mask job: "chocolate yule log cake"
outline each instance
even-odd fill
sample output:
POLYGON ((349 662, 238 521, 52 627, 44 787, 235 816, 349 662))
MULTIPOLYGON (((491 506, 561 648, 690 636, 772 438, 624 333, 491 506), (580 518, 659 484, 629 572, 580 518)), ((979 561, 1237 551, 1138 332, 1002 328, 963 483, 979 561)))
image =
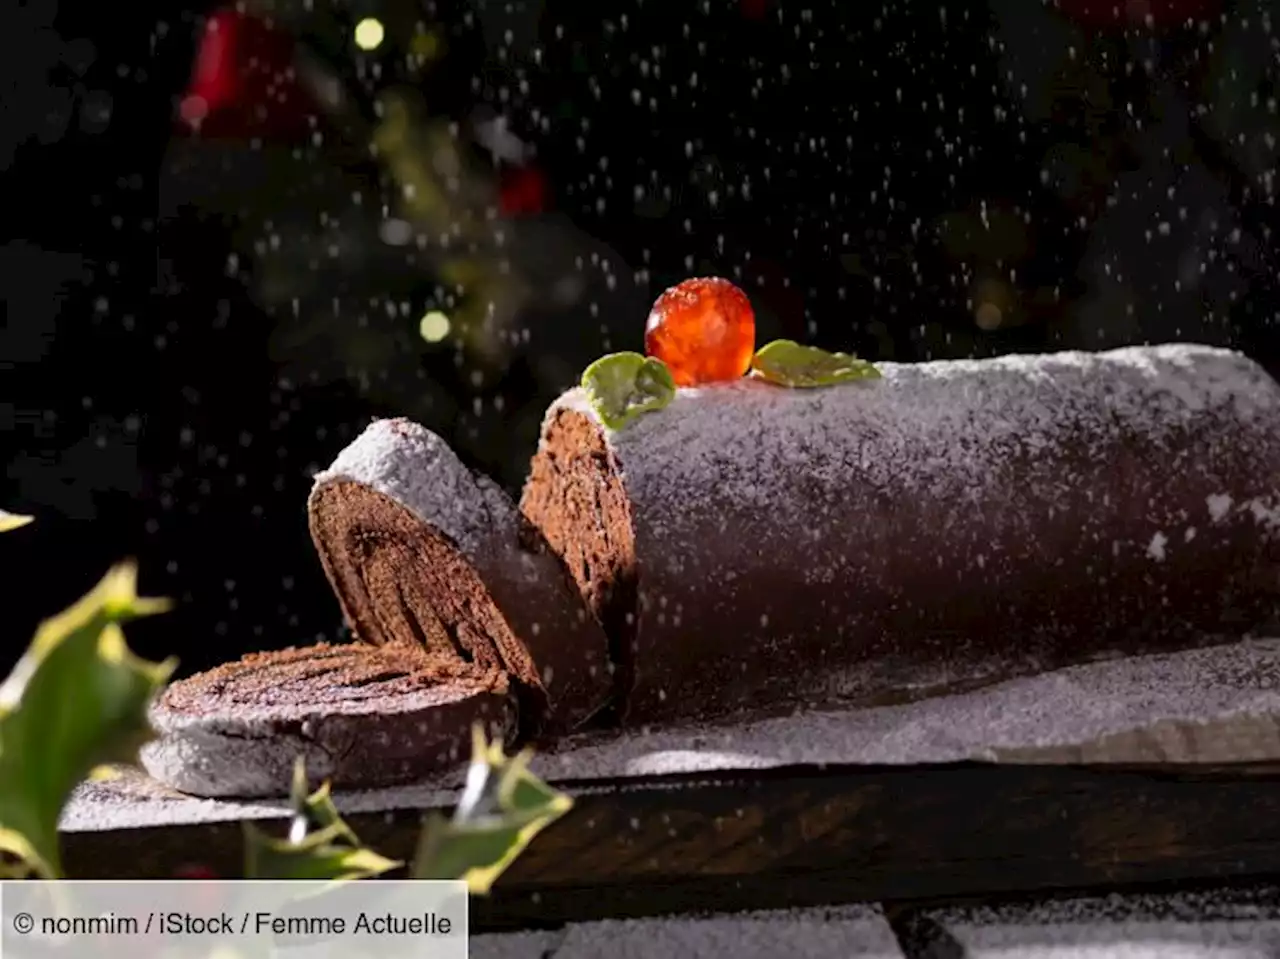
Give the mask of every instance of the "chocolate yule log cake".
POLYGON ((549 408, 519 508, 492 481, 468 469, 437 435, 404 419, 376 421, 317 478, 308 504, 311 535, 356 643, 257 654, 172 685, 152 711, 160 738, 142 754, 152 776, 201 796, 287 793, 295 754, 305 754, 312 774, 352 788, 392 785, 452 768, 464 760, 474 721, 515 742, 551 745, 573 731, 763 716, 790 709, 849 707, 915 699, 1100 659, 1214 645, 1275 625, 1280 607, 1280 385, 1240 353, 1192 344, 881 366, 785 340, 755 348, 754 317, 747 297, 728 281, 697 278, 664 292, 647 321, 644 352, 605 356, 549 408))
POLYGON ((757 354, 752 375, 680 389, 663 388, 664 374, 634 354, 627 368, 619 357, 551 405, 521 507, 567 564, 586 602, 610 635, 628 725, 813 705, 906 698, 1120 654, 1135 654, 1231 638, 1274 621, 1280 595, 1280 428, 1280 390, 1259 366, 1234 351, 1183 345, 870 367, 850 358, 782 342, 757 354), (825 387, 805 370, 831 371, 825 387))
POLYGON ((1272 620, 1280 594, 1275 491, 1280 474, 1280 391, 1259 367, 1238 354, 1193 345, 878 367, 882 377, 818 390, 789 389, 752 379, 678 392, 667 406, 613 431, 603 424, 581 388, 564 395, 548 412, 522 506, 570 568, 593 612, 608 629, 622 672, 629 722, 649 722, 808 702, 854 701, 1047 669, 1104 655, 1173 647, 1212 634, 1236 635, 1272 620))

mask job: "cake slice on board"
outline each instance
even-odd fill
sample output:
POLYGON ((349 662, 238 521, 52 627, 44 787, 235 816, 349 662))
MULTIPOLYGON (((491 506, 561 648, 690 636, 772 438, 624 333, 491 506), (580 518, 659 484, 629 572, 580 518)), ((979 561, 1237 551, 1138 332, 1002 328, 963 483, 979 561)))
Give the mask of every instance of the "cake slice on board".
POLYGON ((467 469, 439 437, 414 423, 397 419, 376 421, 317 476, 308 508, 313 539, 356 642, 258 653, 171 685, 151 713, 160 738, 143 749, 143 764, 153 776, 180 790, 204 796, 254 796, 287 794, 296 755, 305 756, 311 774, 341 788, 371 788, 415 781, 465 762, 474 722, 507 741, 536 741, 575 730, 608 704, 613 688, 605 635, 583 607, 559 563, 498 487, 467 469))

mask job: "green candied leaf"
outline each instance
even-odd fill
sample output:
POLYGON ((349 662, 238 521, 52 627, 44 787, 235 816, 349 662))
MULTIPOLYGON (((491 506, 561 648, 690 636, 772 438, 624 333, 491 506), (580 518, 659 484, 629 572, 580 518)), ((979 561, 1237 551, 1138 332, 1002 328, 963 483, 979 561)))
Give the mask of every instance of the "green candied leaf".
POLYGON ((488 743, 480 726, 473 727, 473 752, 464 793, 451 820, 436 813, 429 817, 422 833, 413 867, 414 879, 464 879, 472 893, 488 894, 493 884, 541 830, 565 814, 572 806, 572 799, 546 785, 526 768, 531 754, 526 750, 513 757, 505 757, 499 742, 488 743))
POLYGON ((20 528, 34 521, 34 516, 16 514, 0 509, 0 532, 6 532, 20 528))
POLYGON ((309 791, 304 758, 299 756, 295 763, 291 789, 291 805, 294 813, 288 836, 280 840, 268 835, 249 823, 244 824, 245 835, 246 877, 257 879, 312 879, 341 881, 368 878, 401 867, 402 863, 387 859, 364 847, 355 833, 342 818, 332 799, 329 784, 325 783, 313 792, 309 791))
POLYGON ((668 405, 674 396, 676 388, 669 369, 661 360, 632 352, 622 352, 604 356, 588 366, 583 375, 581 385, 586 392, 592 407, 604 425, 611 430, 620 430, 642 414, 658 410, 668 405))
POLYGON ((293 836, 281 839, 270 836, 249 823, 244 823, 246 876, 251 879, 348 881, 369 878, 398 868, 402 863, 388 859, 371 850, 349 842, 350 829, 343 821, 324 827, 299 838, 293 836))
POLYGON ((859 380, 879 378, 880 374, 875 365, 849 354, 829 351, 788 340, 776 340, 760 348, 754 355, 751 366, 756 376, 772 383, 789 387, 806 388, 820 387, 859 380))
POLYGON ((0 854, 22 862, 24 871, 48 878, 62 875, 56 826, 63 806, 72 789, 105 764, 134 762, 138 748, 151 734, 146 712, 155 695, 172 674, 176 662, 153 663, 137 658, 128 650, 120 622, 168 609, 168 601, 139 598, 136 593, 136 567, 127 563, 114 567, 94 589, 71 608, 41 624, 29 648, 0 689, 0 854))

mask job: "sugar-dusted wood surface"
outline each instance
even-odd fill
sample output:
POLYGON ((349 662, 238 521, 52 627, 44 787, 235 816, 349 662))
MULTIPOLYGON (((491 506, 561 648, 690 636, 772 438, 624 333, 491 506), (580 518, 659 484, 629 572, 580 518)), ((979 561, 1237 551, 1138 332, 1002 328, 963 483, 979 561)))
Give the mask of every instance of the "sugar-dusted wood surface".
MULTIPOLYGON (((573 811, 546 831, 503 877, 491 898, 476 901, 473 917, 478 928, 525 928, 572 921, 894 900, 914 900, 1193 879, 1232 879, 1280 873, 1280 764, 1159 768, 1022 766, 957 763, 919 766, 796 767, 573 784, 577 799, 573 811)), ((63 836, 68 870, 84 878, 162 877, 194 861, 231 876, 240 870, 241 832, 235 819, 248 808, 136 793, 145 787, 119 782, 80 799, 80 820, 63 836)), ((389 792, 348 805, 348 818, 364 840, 392 857, 410 857, 421 817, 423 794, 389 792)), ((280 805, 260 804, 250 808, 259 817, 284 819, 280 805)))
POLYGON ((1156 888, 1139 891, 1094 891, 1065 896, 1022 896, 978 902, 902 906, 890 904, 883 910, 907 959, 1158 959, 1268 959, 1280 955, 1280 887, 1270 881, 1222 887, 1191 885, 1178 890, 1156 888))
POLYGON ((819 959, 1072 959, 1267 959, 1280 955, 1280 886, 1252 883, 1246 886, 1022 898, 976 904, 896 904, 572 923, 555 929, 478 935, 470 942, 472 959, 593 959, 605 955, 619 959, 819 959))
MULTIPOLYGON (((1189 879, 1217 880, 1280 873, 1280 640, 1259 640, 1170 655, 1093 664, 921 702, 844 712, 810 713, 740 724, 633 732, 571 741, 534 759, 534 770, 576 797, 572 812, 541 835, 473 914, 478 925, 494 929, 681 913, 910 900, 1189 879)), ((285 819, 281 801, 215 801, 182 796, 134 773, 81 788, 62 820, 66 859, 73 874, 94 878, 165 876, 194 861, 231 876, 240 871, 241 818, 285 819)), ((391 857, 410 857, 424 809, 447 808, 456 797, 456 776, 423 785, 338 795, 337 802, 364 840, 391 857)))

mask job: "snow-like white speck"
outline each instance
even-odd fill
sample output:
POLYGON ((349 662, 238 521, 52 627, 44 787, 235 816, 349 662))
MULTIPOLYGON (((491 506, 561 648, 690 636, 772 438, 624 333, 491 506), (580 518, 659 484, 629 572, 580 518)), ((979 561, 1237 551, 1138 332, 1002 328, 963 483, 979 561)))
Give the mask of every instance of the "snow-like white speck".
POLYGON ((1166 556, 1166 548, 1168 540, 1164 533, 1157 531, 1152 537, 1147 547, 1147 555, 1155 561, 1160 562, 1164 560, 1166 556))
POLYGON ((1222 493, 1210 495, 1206 500, 1211 520, 1215 522, 1219 522, 1226 518, 1230 511, 1233 503, 1232 497, 1229 494, 1222 493))

